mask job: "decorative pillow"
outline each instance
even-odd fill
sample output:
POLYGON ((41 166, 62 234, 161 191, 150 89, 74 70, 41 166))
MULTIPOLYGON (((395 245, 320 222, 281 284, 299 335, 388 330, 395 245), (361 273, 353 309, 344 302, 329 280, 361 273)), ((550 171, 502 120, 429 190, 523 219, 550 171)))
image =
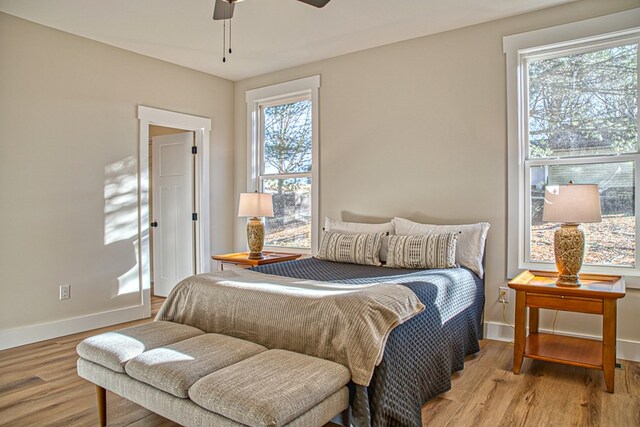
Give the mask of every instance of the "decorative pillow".
POLYGON ((473 271, 482 279, 484 273, 482 263, 484 253, 486 237, 490 226, 490 223, 483 223, 460 225, 443 225, 421 224, 405 219, 396 217, 391 221, 395 228, 397 235, 424 235, 439 234, 453 232, 461 232, 456 245, 456 263, 468 268, 473 271))
POLYGON ((387 258, 388 243, 389 239, 388 235, 392 235, 396 233, 393 224, 390 222, 378 224, 336 221, 328 217, 325 217, 324 231, 338 232, 345 234, 381 233, 387 233, 383 238, 379 257, 381 262, 386 262, 387 258))
POLYGON ((456 247, 456 243, 460 233, 446 233, 442 234, 422 235, 408 235, 404 236, 396 235, 390 237, 387 267, 408 268, 455 268, 459 266, 455 263, 456 247))
POLYGON ((326 260, 347 263, 381 266, 379 255, 382 239, 386 233, 361 234, 347 234, 324 231, 316 258, 326 260))

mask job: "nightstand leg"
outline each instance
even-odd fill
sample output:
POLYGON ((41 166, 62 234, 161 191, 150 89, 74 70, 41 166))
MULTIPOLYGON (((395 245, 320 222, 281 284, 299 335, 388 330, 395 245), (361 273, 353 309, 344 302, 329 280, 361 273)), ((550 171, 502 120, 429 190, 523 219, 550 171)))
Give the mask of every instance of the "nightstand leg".
POLYGON ((617 300, 613 299, 604 299, 603 328, 603 368, 606 388, 608 392, 613 393, 614 391, 615 365, 616 361, 616 334, 617 312, 617 300))
POLYGON ((535 308, 529 307, 529 334, 533 334, 538 333, 539 321, 539 308, 535 308))
POLYGON ((516 291, 515 325, 514 356, 514 362, 513 371, 515 375, 519 374, 522 365, 525 347, 526 333, 526 307, 525 305, 526 295, 524 291, 516 291))

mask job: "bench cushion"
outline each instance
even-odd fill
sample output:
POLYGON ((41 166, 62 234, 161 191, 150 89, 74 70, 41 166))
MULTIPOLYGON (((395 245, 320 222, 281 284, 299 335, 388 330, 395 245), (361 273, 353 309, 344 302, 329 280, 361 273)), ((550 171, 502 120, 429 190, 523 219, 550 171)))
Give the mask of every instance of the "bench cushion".
POLYGON ((155 321, 149 323, 116 331, 100 334, 86 339, 79 344, 76 349, 79 356, 85 359, 96 363, 117 372, 125 372, 124 365, 131 359, 150 349, 171 344, 196 336, 204 334, 202 330, 190 326, 177 323, 161 321, 155 321))
MULTIPOLYGON (((340 390, 350 379, 349 370, 344 366, 325 360, 284 350, 268 350, 230 366, 219 370, 197 381, 189 390, 189 396, 193 402, 209 410, 246 425, 253 426, 282 426, 309 410, 340 390)), ((346 406, 349 401, 339 402, 346 406)))
MULTIPOLYGON (((81 358, 78 361, 78 373, 81 377, 140 405, 183 426, 196 427, 242 427, 243 425, 199 406, 189 399, 182 399, 134 379, 124 373, 119 373, 81 358)), ((344 387, 325 400, 289 423, 286 427, 322 427, 338 414, 348 407, 348 388, 344 387)))
POLYGON ((131 377, 181 398, 187 398, 189 388, 199 379, 213 372, 267 350, 265 347, 251 342, 219 334, 205 334, 166 346, 160 347, 143 353, 129 361, 125 366, 125 371, 131 377))

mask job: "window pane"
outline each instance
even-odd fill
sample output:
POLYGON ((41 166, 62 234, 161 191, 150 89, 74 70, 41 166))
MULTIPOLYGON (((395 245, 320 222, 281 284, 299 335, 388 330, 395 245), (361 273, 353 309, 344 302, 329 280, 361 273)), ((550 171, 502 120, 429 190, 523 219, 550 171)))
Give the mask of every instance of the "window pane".
POLYGON ((635 266, 635 244, 636 240, 635 211, 635 174, 634 161, 597 164, 537 166, 531 168, 531 262, 542 261, 554 262, 553 243, 553 234, 560 224, 542 222, 545 185, 556 185, 565 184, 572 180, 577 184, 598 184, 601 199, 602 223, 581 224, 586 236, 585 264, 620 266, 635 266))
POLYGON ((581 156, 636 152, 638 148, 637 140, 638 118, 638 43, 584 53, 528 62, 529 158, 581 156))
POLYGON ((267 107, 263 108, 264 132, 264 174, 279 174, 305 172, 311 171, 312 165, 312 103, 309 99, 285 104, 267 107))
POLYGON ((274 217, 265 218, 265 245, 272 246, 302 248, 311 249, 311 178, 305 177, 303 178, 275 179, 263 179, 262 184, 262 191, 273 194, 273 201, 274 217))

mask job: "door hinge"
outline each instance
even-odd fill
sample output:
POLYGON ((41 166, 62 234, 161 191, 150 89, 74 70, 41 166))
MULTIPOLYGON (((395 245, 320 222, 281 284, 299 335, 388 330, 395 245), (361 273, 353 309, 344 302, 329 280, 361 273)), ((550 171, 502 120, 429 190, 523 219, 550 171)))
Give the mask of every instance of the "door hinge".
POLYGON ((197 154, 197 146, 192 146, 191 149, 192 154, 197 154))
POLYGON ((196 213, 192 213, 192 219, 193 221, 197 221, 198 219, 198 214, 196 213))

